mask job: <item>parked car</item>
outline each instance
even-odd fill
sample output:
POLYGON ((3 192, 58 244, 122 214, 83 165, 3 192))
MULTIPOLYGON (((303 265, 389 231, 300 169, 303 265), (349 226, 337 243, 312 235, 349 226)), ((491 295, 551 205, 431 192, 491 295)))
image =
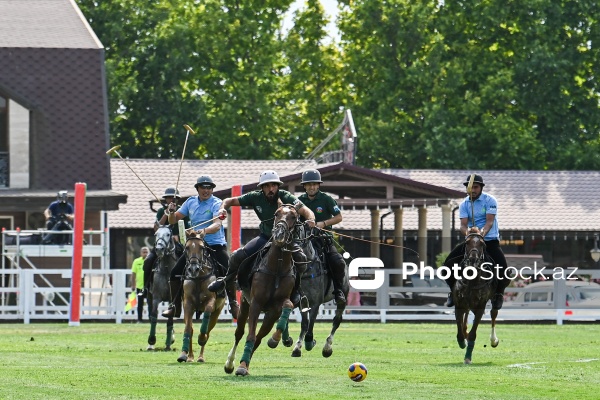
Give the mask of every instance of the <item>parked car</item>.
POLYGON ((545 281, 532 283, 520 289, 513 301, 505 301, 503 309, 500 311, 499 318, 511 319, 554 319, 558 317, 565 319, 579 319, 600 320, 600 284, 576 280, 566 280, 565 304, 555 304, 555 281, 545 281))

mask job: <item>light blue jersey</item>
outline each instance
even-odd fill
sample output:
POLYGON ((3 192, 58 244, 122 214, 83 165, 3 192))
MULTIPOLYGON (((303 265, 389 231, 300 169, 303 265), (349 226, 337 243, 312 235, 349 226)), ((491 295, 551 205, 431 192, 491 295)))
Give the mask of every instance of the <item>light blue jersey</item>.
MULTIPOLYGON (((496 216, 493 224, 488 233, 487 231, 484 240, 499 240, 499 231, 497 213, 497 201, 495 197, 486 193, 482 193, 474 202, 475 226, 481 229, 485 226, 487 214, 492 214, 496 216)), ((459 218, 468 218, 468 226, 470 229, 473 225, 472 218, 472 211, 471 200, 468 195, 459 206, 459 218)))
MULTIPOLYGON (((215 221, 207 222, 218 216, 218 211, 222 203, 222 200, 211 195, 209 199, 205 201, 201 201, 198 196, 189 197, 177 211, 189 218, 192 227, 196 230, 200 230, 211 225, 215 221)), ((225 237, 223 225, 216 233, 206 235, 205 240, 208 245, 226 245, 227 243, 225 237)))

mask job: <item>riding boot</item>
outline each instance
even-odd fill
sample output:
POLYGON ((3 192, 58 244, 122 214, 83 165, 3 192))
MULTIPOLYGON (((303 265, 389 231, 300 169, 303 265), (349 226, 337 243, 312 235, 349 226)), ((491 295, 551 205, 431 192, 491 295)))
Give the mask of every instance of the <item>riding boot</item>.
POLYGON ((449 307, 454 307, 455 304, 453 298, 454 284, 450 285, 449 283, 450 289, 450 293, 448 293, 448 297, 445 303, 446 306, 449 307))
POLYGON ((346 305, 346 298, 343 291, 343 281, 344 283, 346 265, 344 260, 342 256, 334 248, 329 250, 327 256, 327 260, 330 270, 332 274, 332 279, 334 287, 333 293, 335 297, 336 305, 341 306, 346 305))
POLYGON ((170 288, 172 301, 168 309, 164 311, 161 315, 166 318, 171 318, 175 317, 178 318, 181 314, 181 310, 182 294, 183 290, 182 285, 182 281, 178 279, 169 281, 170 288))
POLYGON ((301 287, 301 280, 302 276, 306 270, 307 266, 307 258, 298 243, 294 243, 294 251, 292 255, 296 271, 295 280, 295 284, 291 294, 290 295, 290 300, 295 307, 299 307, 302 312, 310 311, 310 307, 308 299, 304 294, 301 287))
POLYGON ((208 290, 212 292, 219 292, 225 289, 227 282, 231 281, 234 282, 238 272, 239 267, 242 262, 247 256, 243 248, 241 248, 235 251, 234 251, 229 260, 227 273, 226 273, 225 277, 218 278, 212 283, 208 286, 208 290))
POLYGON ((237 293, 234 279, 226 282, 225 290, 228 298, 230 310, 233 318, 236 319, 238 318, 239 310, 240 310, 238 301, 237 300, 237 293))

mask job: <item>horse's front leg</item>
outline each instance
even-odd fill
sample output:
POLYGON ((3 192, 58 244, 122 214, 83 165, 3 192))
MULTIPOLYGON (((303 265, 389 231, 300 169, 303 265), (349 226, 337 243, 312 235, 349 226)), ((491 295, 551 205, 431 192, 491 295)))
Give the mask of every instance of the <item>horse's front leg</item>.
POLYGON ((248 315, 248 332, 245 343, 244 350, 240 363, 236 371, 236 375, 245 376, 249 374, 249 366, 254 350, 256 339, 256 329, 261 309, 261 305, 254 299, 250 305, 248 315))
MULTIPOLYGON (((278 321, 276 327, 276 329, 272 336, 268 341, 268 346, 271 348, 276 348, 281 340, 283 331, 284 331, 288 323, 291 312, 293 308, 293 303, 289 299, 285 299, 283 303, 283 307, 281 309, 281 313, 278 321)), ((272 329, 270 327, 266 334, 272 329)), ((263 327, 265 324, 263 321, 263 327)))
POLYGON ((148 338, 148 343, 147 350, 149 351, 155 349, 156 339, 157 315, 158 303, 158 299, 153 299, 152 294, 148 292, 148 304, 152 306, 149 312, 150 330, 148 338))
POLYGON ((194 305, 193 290, 190 289, 186 290, 184 284, 184 325, 185 323, 182 345, 182 351, 177 361, 180 362, 193 362, 194 360, 192 339, 193 335, 193 318, 195 310, 194 305))
POLYGON ((463 309, 455 308, 455 317, 457 328, 457 342, 460 348, 463 349, 467 346, 466 339, 466 324, 465 320, 467 315, 468 315, 468 311, 463 309))
POLYGON ((243 338, 245 326, 248 318, 249 309, 249 305, 242 297, 242 302, 239 313, 237 321, 237 326, 234 335, 234 344, 229 353, 225 364, 224 369, 227 374, 231 374, 234 369, 234 365, 235 357, 238 345, 241 339, 243 338))
POLYGON ((472 364, 472 353, 475 345, 477 334, 478 325, 480 324, 482 317, 484 313, 484 308, 479 310, 473 310, 474 314, 474 318, 473 323, 467 337, 467 349, 465 354, 464 363, 467 364, 472 364))
MULTIPOLYGON (((335 333, 339 327, 342 321, 345 308, 344 304, 337 307, 335 316, 334 317, 332 325, 332 329, 329 335, 323 348, 322 353, 323 357, 330 357, 333 351, 332 346, 335 333)), ((312 333, 312 328, 311 331, 312 333)))
POLYGON ((299 336, 295 346, 292 352, 292 357, 301 357, 302 351, 303 342, 307 333, 309 329, 309 322, 311 319, 309 313, 313 313, 313 308, 309 311, 301 312, 301 328, 299 336))
POLYGON ((495 348, 496 347, 497 347, 499 343, 499 339, 496 335, 495 329, 496 325, 496 319, 498 314, 498 310, 496 309, 492 309, 490 314, 491 316, 491 326, 492 324, 490 339, 491 347, 495 348))
POLYGON ((198 337, 198 343, 200 346, 204 346, 208 340, 208 334, 210 325, 211 317, 215 307, 216 297, 214 294, 208 301, 205 306, 203 316, 202 323, 198 337))

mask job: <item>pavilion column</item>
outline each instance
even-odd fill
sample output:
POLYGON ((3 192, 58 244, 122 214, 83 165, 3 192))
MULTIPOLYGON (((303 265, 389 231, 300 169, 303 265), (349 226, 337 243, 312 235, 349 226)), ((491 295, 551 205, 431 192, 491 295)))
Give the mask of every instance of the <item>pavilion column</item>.
POLYGON ((423 261, 427 265, 427 218, 427 209, 424 207, 420 207, 418 210, 418 243, 419 261, 423 261))
POLYGON ((442 229, 441 238, 442 236, 441 251, 448 253, 451 251, 451 222, 452 206, 449 204, 444 204, 441 206, 442 212, 442 229))
MULTIPOLYGON (((404 246, 403 236, 403 208, 398 208, 394 210, 394 246, 404 246)), ((394 267, 401 270, 403 262, 403 248, 398 247, 394 247, 393 252, 394 267)), ((402 279, 401 275, 392 275, 391 284, 394 286, 402 286, 402 279)))
POLYGON ((370 256, 378 258, 380 257, 380 236, 379 238, 380 232, 380 222, 379 215, 380 213, 378 209, 372 209, 371 212, 371 229, 370 238, 371 242, 370 249, 370 256))

